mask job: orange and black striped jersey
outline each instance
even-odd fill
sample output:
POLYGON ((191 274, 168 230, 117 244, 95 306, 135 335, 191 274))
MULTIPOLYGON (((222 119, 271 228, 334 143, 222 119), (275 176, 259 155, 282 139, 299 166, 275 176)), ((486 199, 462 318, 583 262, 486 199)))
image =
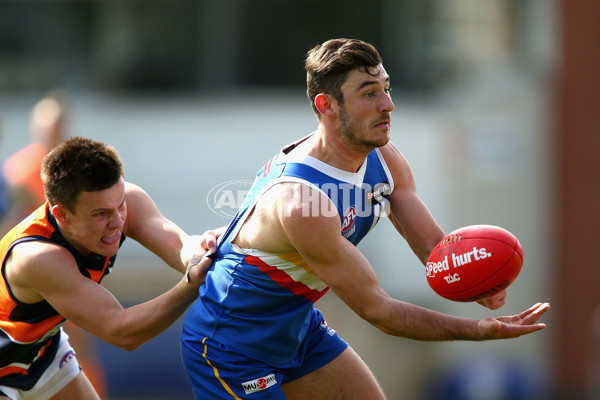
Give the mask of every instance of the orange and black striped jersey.
MULTIPOLYGON (((53 216, 49 210, 49 206, 46 202, 4 236, 0 242, 1 273, 0 278, 0 385, 24 388, 34 383, 44 370, 48 362, 52 360, 59 340, 54 340, 65 320, 46 300, 36 303, 24 303, 15 298, 6 279, 5 262, 13 247, 21 243, 31 241, 43 241, 57 244, 67 249, 74 257, 81 273, 85 276, 99 283, 110 271, 117 256, 108 257, 95 254, 84 255, 71 246, 62 235, 53 216)), ((126 238, 123 234, 121 242, 126 238)))

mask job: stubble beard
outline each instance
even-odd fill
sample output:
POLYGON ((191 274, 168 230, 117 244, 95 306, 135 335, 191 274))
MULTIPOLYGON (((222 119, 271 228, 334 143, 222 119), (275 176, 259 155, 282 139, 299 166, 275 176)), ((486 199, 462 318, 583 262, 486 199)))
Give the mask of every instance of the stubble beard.
POLYGON ((340 131, 343 137, 351 144, 365 149, 369 151, 375 148, 381 147, 385 145, 389 140, 389 138, 383 143, 374 139, 364 138, 360 138, 357 134, 356 130, 352 123, 352 119, 350 115, 345 109, 344 107, 340 107, 339 124, 340 131))

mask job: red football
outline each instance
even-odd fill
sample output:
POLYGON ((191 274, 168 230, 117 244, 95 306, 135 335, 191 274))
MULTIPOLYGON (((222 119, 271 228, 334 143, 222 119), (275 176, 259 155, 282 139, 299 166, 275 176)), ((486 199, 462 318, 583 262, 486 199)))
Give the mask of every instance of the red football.
POLYGON ((445 236, 436 246, 430 254, 426 267, 426 275, 428 283, 435 292, 444 298, 455 301, 468 302, 479 300, 492 295, 507 287, 517 278, 523 263, 523 251, 518 239, 510 232, 500 227, 489 225, 473 225, 458 229, 445 236))

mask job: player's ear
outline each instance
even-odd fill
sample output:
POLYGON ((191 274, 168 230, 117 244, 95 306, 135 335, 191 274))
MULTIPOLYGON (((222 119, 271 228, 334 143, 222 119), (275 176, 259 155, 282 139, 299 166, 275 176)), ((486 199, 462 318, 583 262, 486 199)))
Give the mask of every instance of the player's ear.
POLYGON ((57 221, 63 225, 68 223, 68 218, 66 212, 66 211, 63 205, 57 204, 59 205, 53 205, 50 210, 57 221))
POLYGON ((314 103, 317 109, 321 114, 326 116, 332 112, 333 112, 330 96, 324 93, 320 93, 314 98, 314 103))

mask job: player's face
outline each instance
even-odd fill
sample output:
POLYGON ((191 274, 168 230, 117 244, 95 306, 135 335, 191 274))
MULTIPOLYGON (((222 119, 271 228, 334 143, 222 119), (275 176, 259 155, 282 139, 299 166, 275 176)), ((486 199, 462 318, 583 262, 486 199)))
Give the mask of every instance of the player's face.
POLYGON ((381 64, 376 67, 370 68, 368 73, 361 69, 356 69, 350 72, 346 81, 341 87, 344 101, 340 106, 339 115, 339 128, 344 138, 352 144, 370 149, 384 145, 390 140, 390 128, 391 124, 390 113, 395 107, 390 95, 390 83, 389 76, 381 64))
POLYGON ((84 254, 95 253, 105 256, 114 256, 118 250, 127 213, 125 198, 125 184, 122 177, 117 184, 110 188, 101 191, 81 192, 78 198, 74 213, 65 210, 68 222, 67 229, 69 242, 77 249, 84 254))

